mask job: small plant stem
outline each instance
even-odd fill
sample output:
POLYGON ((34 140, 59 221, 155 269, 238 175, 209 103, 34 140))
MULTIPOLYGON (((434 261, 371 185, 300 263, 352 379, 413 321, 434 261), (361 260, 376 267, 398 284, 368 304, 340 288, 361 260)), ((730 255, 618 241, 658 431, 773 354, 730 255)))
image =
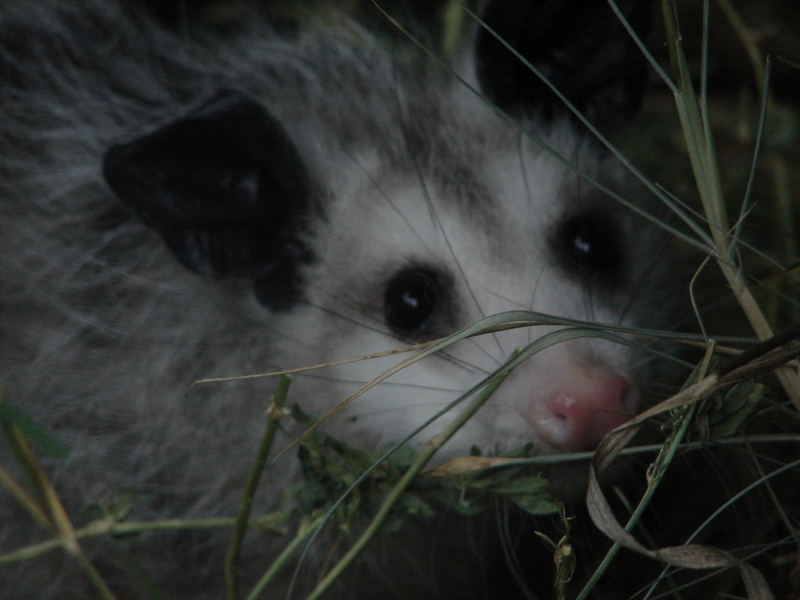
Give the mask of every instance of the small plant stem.
POLYGON ((78 550, 78 552, 73 555, 86 574, 88 578, 95 587, 98 593, 103 600, 116 600, 116 597, 105 582, 95 567, 82 551, 78 550))
POLYGON ((429 440, 414 462, 395 486, 387 495, 378 511, 364 532, 343 557, 328 573, 319 583, 306 600, 318 600, 330 586, 349 566, 360 554, 377 532, 389 514, 393 506, 412 481, 433 456, 466 422, 488 399, 495 391, 506 377, 511 370, 506 369, 499 372, 489 380, 481 391, 447 428, 429 440))
MULTIPOLYGON (((188 520, 180 519, 172 519, 148 522, 133 522, 119 523, 110 518, 95 521, 84 527, 75 531, 75 536, 78 540, 109 535, 129 535, 152 531, 169 531, 233 527, 236 523, 236 517, 221 517, 213 518, 188 520)), ((0 555, 0 565, 34 558, 50 551, 63 547, 63 541, 59 538, 55 538, 46 541, 21 548, 12 552, 0 555)), ((264 528, 278 530, 278 525, 286 521, 286 516, 281 511, 262 516, 255 520, 256 526, 264 528)))
MULTIPOLYGON (((730 287, 758 338, 763 341, 773 336, 772 329, 748 286, 741 268, 729 260, 731 240, 720 178, 707 116, 701 108, 693 89, 675 13, 674 0, 661 0, 671 61, 678 75, 678 87, 675 93, 676 104, 699 193, 709 224, 710 232, 714 241, 714 256, 730 287)), ((779 368, 776 372, 779 380, 796 407, 800 410, 800 375, 786 368, 779 368)))
MULTIPOLYGON (((673 432, 667 441, 663 444, 659 453, 648 470, 647 477, 647 487, 642 497, 625 525, 625 530, 630 532, 638 522, 656 490, 679 448, 689 426, 696 411, 697 404, 693 404, 683 410, 679 426, 673 432)), ((575 600, 584 600, 605 572, 617 554, 621 546, 615 541, 582 589, 575 600)), ((713 341, 707 348, 705 356, 695 380, 700 381, 707 373, 714 350, 713 341)))
POLYGON ((25 509, 42 527, 50 529, 50 525, 47 516, 39 504, 33 496, 13 478, 10 472, 0 465, 0 481, 25 509))
POLYGON ((302 524, 294 538, 291 541, 271 564, 268 569, 256 584, 246 598, 246 600, 257 600, 272 580, 289 561, 300 546, 305 543, 308 538, 313 535, 325 518, 326 514, 318 514, 302 524))
MULTIPOLYGON (((690 536, 686 539, 685 544, 690 544, 712 523, 726 510, 755 489, 766 485, 770 490, 769 480, 791 470, 796 469, 800 466, 800 460, 796 460, 785 464, 767 474, 761 474, 760 478, 752 482, 742 489, 720 506, 700 524, 690 536)), ((658 584, 667 574, 670 567, 666 565, 662 572, 653 582, 644 598, 646 600, 651 597, 658 584)), ((792 536, 796 538, 797 534, 793 527, 789 527, 788 530, 792 536)), ((746 562, 755 554, 748 557, 744 557, 742 561, 746 562)), ((755 458, 754 454, 751 458, 755 458)))
POLYGON ((795 222, 795 206, 792 200, 792 196, 790 188, 790 170, 784 157, 776 157, 775 162, 775 173, 774 177, 775 187, 775 194, 778 201, 778 211, 781 218, 781 236, 784 241, 784 256, 786 260, 797 259, 800 254, 796 237, 796 232, 792 229, 791 224, 795 222))
MULTIPOLYGON (((779 239, 782 240, 781 257, 785 262, 800 260, 800 253, 797 240, 798 234, 794 229, 793 224, 797 223, 794 204, 790 187, 790 170, 784 157, 776 154, 773 159, 773 175, 776 203, 776 215, 775 222, 779 239)), ((796 321, 796 317, 789 320, 796 321)), ((795 312, 798 307, 795 305, 795 312)))
MULTIPOLYGON (((115 600, 115 596, 91 562, 81 549, 76 532, 53 486, 22 431, 13 423, 4 423, 3 426, 9 442, 16 456, 31 479, 38 499, 26 493, 18 497, 36 520, 41 522, 44 518, 44 525, 57 535, 60 546, 78 563, 103 600, 115 600)), ((12 492, 16 489, 11 485, 12 492)))
POLYGON ((757 42, 758 36, 751 30, 746 25, 739 14, 729 0, 716 0, 728 20, 733 30, 738 36, 744 47, 746 52, 755 76, 756 82, 763 94, 765 83, 763 58, 757 42))
MULTIPOLYGON (((777 151, 773 151, 772 162, 776 204, 775 224, 779 239, 783 241, 781 259, 788 262, 797 256, 796 236, 791 225, 795 223, 788 183, 788 169, 784 157, 777 151)), ((770 76, 770 60, 765 58, 759 46, 759 35, 753 30, 747 27, 740 15, 729 0, 717 0, 732 29, 738 37, 749 58, 755 81, 763 99, 763 111, 765 115, 768 107, 768 92, 770 76)), ((778 298, 774 297, 774 302, 769 311, 770 316, 777 317, 779 311, 778 298)), ((763 128, 760 124, 757 145, 761 138, 763 128)), ((780 287, 780 280, 775 284, 780 287)), ((778 272, 776 279, 780 277, 778 272)))
MULTIPOLYGON (((51 521, 42 504, 42 494, 37 484, 33 492, 27 490, 14 479, 10 472, 0 466, 0 480, 31 516, 43 527, 51 531, 53 530, 51 521)), ((22 432, 13 422, 2 419, 0 424, 14 456, 31 482, 37 483, 40 478, 35 465, 31 463, 33 456, 22 432)), ((0 387, 0 404, 4 403, 4 392, 0 387)))
MULTIPOLYGON (((696 409, 696 405, 692 405, 685 412, 681 419, 680 429, 662 450, 654 463, 655 467, 648 476, 648 485, 643 495, 625 526, 625 530, 630 532, 638 522, 648 505, 666 471, 666 466, 671 462, 690 423, 696 409)), ((585 600, 597 582, 605 572, 617 554, 621 547, 618 542, 614 542, 575 600, 585 600)))
POLYGON ((283 411, 291 380, 290 376, 283 374, 279 382, 278 387, 267 410, 268 419, 265 432, 262 438, 254 461, 247 479, 239 513, 237 517, 232 539, 226 554, 224 566, 227 594, 228 600, 236 600, 238 596, 238 579, 236 575, 236 563, 240 555, 250 518, 254 496, 257 489, 268 457, 275 438, 279 422, 283 415, 283 411))
POLYGON ((457 56, 463 41, 463 37, 467 28, 465 25, 465 13, 461 0, 449 0, 444 6, 442 10, 443 31, 442 48, 442 55, 449 60, 454 60, 457 56))

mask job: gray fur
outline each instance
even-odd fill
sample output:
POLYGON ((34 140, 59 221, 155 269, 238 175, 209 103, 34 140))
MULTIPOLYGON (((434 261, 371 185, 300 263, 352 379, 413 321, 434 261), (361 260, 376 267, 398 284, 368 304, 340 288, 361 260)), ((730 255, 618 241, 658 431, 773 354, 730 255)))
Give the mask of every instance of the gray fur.
MULTIPOLYGON (((204 386, 184 395, 193 380, 306 365, 389 348, 403 342, 385 326, 380 305, 383 282, 391 270, 421 260, 443 265, 452 275, 458 300, 441 333, 452 331, 486 314, 529 307, 570 317, 629 323, 644 305, 638 286, 649 259, 636 259, 624 288, 605 290, 574 280, 548 254, 546 239, 555 220, 589 205, 614 214, 634 256, 633 225, 607 200, 521 136, 518 130, 437 67, 386 48, 352 23, 314 28, 286 41, 259 22, 231 37, 173 34, 107 0, 11 0, 0 6, 0 274, 1 278, 0 369, 5 396, 54 433, 69 449, 68 459, 45 461, 75 523, 89 522, 91 502, 123 494, 134 497, 130 520, 234 515, 246 469, 263 427, 263 413, 273 382, 204 386), (159 236, 132 216, 103 182, 100 167, 104 151, 188 112, 222 89, 238 89, 260 102, 285 126, 308 170, 317 207, 302 235, 315 259, 302 267, 303 300, 290 310, 271 313, 254 298, 250 281, 206 278, 186 270, 165 250, 159 236)), ((491 338, 470 342, 383 386, 331 426, 350 442, 380 445, 394 440, 450 400, 531 336, 526 330, 502 338, 502 353, 491 338)), ((226 539, 152 534, 131 544, 175 598, 219 598, 220 570, 189 553, 226 539)), ((51 557, 0 567, 0 581, 13 581, 14 593, 0 588, 0 599, 83 597, 76 568, 51 557)), ((290 396, 312 414, 322 414, 395 359, 297 377, 290 396)), ((518 446, 529 439, 500 401, 461 433, 448 454, 464 453, 473 443, 487 449, 518 446)), ((602 179, 619 180, 618 171, 565 122, 538 129, 556 149, 602 179)), ((5 492, 0 492, 1 551, 44 538, 5 492)), ((635 359, 627 350, 588 343, 555 350, 530 376, 552 378, 563 353, 599 356, 612 368, 628 369, 635 359)), ((277 492, 295 479, 291 455, 274 467, 257 501, 256 512, 274 508, 277 492)), ((258 569, 280 544, 260 536, 250 549, 258 569)), ((99 562, 113 576, 119 566, 115 555, 99 562)), ((91 552, 100 553, 103 543, 86 542, 91 552)), ((524 384, 509 381, 509 397, 524 384)))

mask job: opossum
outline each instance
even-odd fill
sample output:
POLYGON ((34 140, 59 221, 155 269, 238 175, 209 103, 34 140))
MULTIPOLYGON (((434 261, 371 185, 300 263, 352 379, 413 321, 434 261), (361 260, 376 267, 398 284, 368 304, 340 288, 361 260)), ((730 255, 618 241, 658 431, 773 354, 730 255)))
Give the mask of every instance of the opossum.
MULTIPOLYGON (((548 88, 481 26, 450 69, 409 45, 391 44, 342 17, 281 35, 257 19, 231 32, 174 32, 113 0, 11 0, 0 6, 0 156, 3 396, 67 447, 68 458, 43 460, 75 524, 91 521, 93 505, 129 496, 131 520, 235 515, 249 463, 262 432, 271 382, 190 386, 194 380, 315 364, 443 337, 490 314, 527 309, 568 318, 626 325, 656 323, 662 302, 649 287, 655 250, 651 230, 590 181, 624 190, 625 172, 548 88)), ((624 346, 588 338, 553 346, 518 367, 489 401, 437 455, 437 461, 469 453, 473 445, 490 454, 532 444, 537 453, 586 451, 640 408, 648 380, 637 368, 645 357, 624 346)), ((512 41, 603 133, 614 133, 636 113, 646 75, 639 52, 606 4, 495 2, 481 12, 493 31, 512 41)), ((553 328, 537 327, 466 340, 397 374, 331 417, 323 427, 353 446, 374 449, 402 439, 521 347, 553 328)), ((178 546, 173 533, 141 535, 128 549, 171 598, 221 597, 220 547, 199 534, 178 546)), ((295 375, 289 399, 319 418, 398 359, 394 357, 295 375)), ((53 555, 2 568, 1 598, 85 597, 78 568, 53 555)), ((43 537, 5 491, 0 511, 3 552, 43 537)), ((272 510, 299 475, 291 452, 269 468, 255 510, 272 510)), ((122 574, 125 555, 97 552, 100 566, 122 598, 145 595, 122 574)), ((281 545, 260 536, 248 551, 261 568, 281 545)), ((380 587, 348 588, 341 597, 392 596, 391 571, 380 587)), ((583 471, 564 468, 552 474, 555 489, 572 490, 583 471)), ((450 412, 411 440, 421 444, 452 418, 450 412)), ((625 10, 634 24, 643 21, 647 3, 631 2, 625 10)), ((456 596, 444 585, 441 597, 472 597, 486 590, 469 587, 456 596)), ((284 445, 300 431, 287 424, 284 445)))

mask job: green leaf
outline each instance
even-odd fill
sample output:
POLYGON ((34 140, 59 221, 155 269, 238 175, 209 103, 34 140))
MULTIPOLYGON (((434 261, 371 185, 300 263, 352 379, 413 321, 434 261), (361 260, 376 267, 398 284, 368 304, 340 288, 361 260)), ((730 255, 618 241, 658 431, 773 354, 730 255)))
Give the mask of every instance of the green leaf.
POLYGON ((55 458, 63 459, 67 457, 68 453, 68 448, 49 433, 18 407, 0 400, 0 424, 6 430, 12 426, 16 426, 26 438, 36 445, 40 450, 46 454, 55 458))
POLYGON ((766 385, 756 382, 745 382, 735 386, 728 391, 722 399, 718 400, 718 404, 712 411, 710 415, 710 430, 712 437, 717 438, 727 437, 737 433, 757 410, 768 389, 766 385))

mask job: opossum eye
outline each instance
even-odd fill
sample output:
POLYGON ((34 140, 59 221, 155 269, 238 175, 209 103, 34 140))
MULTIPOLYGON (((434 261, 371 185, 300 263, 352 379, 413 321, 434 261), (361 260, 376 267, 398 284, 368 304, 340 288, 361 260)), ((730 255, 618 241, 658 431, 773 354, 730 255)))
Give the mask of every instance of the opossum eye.
POLYGON ((442 287, 435 273, 430 270, 422 268, 407 268, 394 275, 387 285, 384 300, 384 313, 387 324, 398 333, 404 335, 419 334, 424 332, 429 327, 442 296, 442 287))
POLYGON ((579 271, 582 276, 594 279, 600 279, 608 283, 613 283, 623 275, 622 243, 621 233, 616 225, 609 219, 595 214, 575 216, 567 219, 559 225, 554 240, 557 253, 568 268, 579 271))

